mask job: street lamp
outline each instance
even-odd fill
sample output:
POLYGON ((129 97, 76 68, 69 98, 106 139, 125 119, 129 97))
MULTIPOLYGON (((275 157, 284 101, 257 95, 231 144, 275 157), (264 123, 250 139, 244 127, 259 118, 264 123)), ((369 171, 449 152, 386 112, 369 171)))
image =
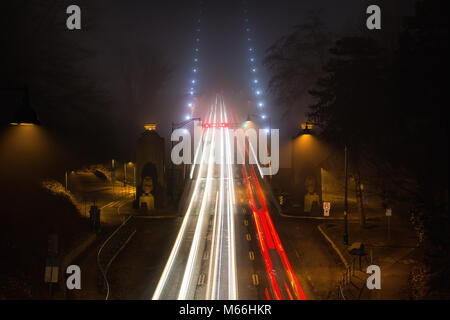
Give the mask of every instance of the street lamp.
POLYGON ((136 189, 136 167, 134 163, 130 161, 127 165, 133 168, 133 180, 134 196, 135 201, 136 199, 136 192, 137 194, 136 189))
POLYGON ((301 127, 303 131, 303 134, 311 134, 313 126, 315 125, 315 123, 309 122, 305 122, 301 124, 301 127))
MULTIPOLYGON (((171 132, 173 135, 173 130, 181 128, 196 120, 201 122, 201 118, 197 117, 195 118, 190 118, 182 122, 178 123, 176 123, 172 122, 171 132)), ((170 176, 170 180, 171 188, 172 189, 170 193, 171 193, 172 201, 174 197, 173 193, 174 183, 174 179, 173 175, 174 167, 173 162, 171 162, 171 166, 172 168, 170 176)), ((171 147, 173 150, 174 145, 174 141, 171 141, 171 147)), ((184 179, 186 170, 185 163, 184 165, 184 179)))
POLYGON ((348 245, 348 190, 348 152, 347 147, 345 144, 344 151, 344 165, 345 185, 345 189, 344 194, 345 192, 344 199, 344 234, 343 236, 345 245, 348 245))
POLYGON ((40 122, 35 111, 31 106, 29 92, 27 87, 22 88, 4 88, 0 89, 1 91, 12 92, 20 92, 23 96, 23 101, 21 105, 16 109, 12 119, 9 125, 39 125, 40 122))

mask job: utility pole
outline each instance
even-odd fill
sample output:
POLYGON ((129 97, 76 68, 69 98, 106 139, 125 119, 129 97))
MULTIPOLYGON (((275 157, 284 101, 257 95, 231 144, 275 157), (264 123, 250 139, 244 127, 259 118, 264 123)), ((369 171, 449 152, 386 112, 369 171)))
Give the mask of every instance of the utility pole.
POLYGON ((111 169, 111 176, 112 190, 112 194, 114 200, 114 192, 115 176, 115 161, 113 158, 111 164, 112 164, 111 169))
POLYGON ((133 178, 134 194, 134 198, 136 201, 137 197, 136 181, 136 163, 133 167, 133 178))
POLYGON ((344 151, 344 167, 345 183, 344 204, 344 244, 348 246, 348 152, 347 147, 345 144, 344 151))

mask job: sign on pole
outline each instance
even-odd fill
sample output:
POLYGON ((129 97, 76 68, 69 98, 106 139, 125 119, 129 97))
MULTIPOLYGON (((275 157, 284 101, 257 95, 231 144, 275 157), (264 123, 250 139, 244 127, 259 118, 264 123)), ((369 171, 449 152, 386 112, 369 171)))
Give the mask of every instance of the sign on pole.
POLYGON ((390 236, 391 231, 390 224, 390 219, 392 215, 392 210, 391 208, 387 208, 386 211, 387 222, 388 240, 390 240, 390 238, 391 234, 390 236))
POLYGON ((46 260, 45 272, 44 279, 45 283, 57 283, 58 281, 59 263, 59 259, 55 257, 48 257, 46 260))
POLYGON ((329 216, 331 205, 331 203, 329 202, 323 202, 324 216, 329 216))

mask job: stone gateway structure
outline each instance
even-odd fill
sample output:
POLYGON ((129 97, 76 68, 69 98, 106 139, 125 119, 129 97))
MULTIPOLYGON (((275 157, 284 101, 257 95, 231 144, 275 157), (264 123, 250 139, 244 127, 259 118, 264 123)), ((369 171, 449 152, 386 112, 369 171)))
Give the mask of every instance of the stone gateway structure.
POLYGON ((165 140, 156 131, 156 124, 152 123, 148 123, 144 125, 145 131, 142 133, 137 142, 136 157, 136 201, 135 206, 140 208, 142 203, 146 204, 147 209, 152 210, 152 203, 156 209, 163 207, 165 203, 165 192, 166 188, 165 177, 165 140))

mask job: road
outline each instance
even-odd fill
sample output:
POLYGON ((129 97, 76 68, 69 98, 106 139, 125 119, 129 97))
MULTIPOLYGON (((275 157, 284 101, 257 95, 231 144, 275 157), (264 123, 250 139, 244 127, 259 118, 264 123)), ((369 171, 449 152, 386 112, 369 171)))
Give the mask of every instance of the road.
POLYGON ((242 298, 258 298, 262 295, 256 288, 263 281, 265 299, 306 299, 293 271, 271 219, 258 178, 253 165, 235 165, 229 126, 229 116, 222 96, 217 95, 204 124, 203 138, 194 155, 202 159, 191 167, 192 191, 188 206, 176 240, 152 299, 221 299, 232 300, 242 298), (235 184, 243 180, 247 189, 250 208, 246 202, 236 203, 235 184), (252 261, 261 253, 266 272, 252 273, 252 261), (245 230, 235 226, 239 214, 250 215, 244 222, 244 226, 248 227, 250 219, 254 228, 245 230), (251 238, 258 239, 259 251, 251 247, 251 238), (251 173, 251 179, 247 173, 248 169, 251 173))
MULTIPOLYGON (((211 107, 204 123, 201 143, 194 152, 195 163, 190 167, 188 185, 189 195, 185 205, 183 218, 168 219, 138 218, 136 235, 111 266, 109 276, 113 299, 199 299, 204 300, 263 299, 328 299, 342 270, 338 258, 319 233, 314 222, 296 220, 291 221, 279 216, 268 200, 268 182, 259 173, 258 164, 233 164, 230 158, 233 154, 229 136, 232 121, 222 97, 218 95, 211 107)), ((238 144, 235 151, 248 153, 248 149, 243 150, 238 144)))
POLYGON ((234 193, 234 176, 231 161, 224 161, 231 156, 229 141, 228 129, 215 124, 228 123, 225 105, 221 97, 217 96, 206 119, 214 126, 204 128, 202 139, 195 152, 194 163, 191 168, 192 188, 185 215, 170 255, 152 299, 238 299, 238 292, 234 214, 236 209, 234 193))

